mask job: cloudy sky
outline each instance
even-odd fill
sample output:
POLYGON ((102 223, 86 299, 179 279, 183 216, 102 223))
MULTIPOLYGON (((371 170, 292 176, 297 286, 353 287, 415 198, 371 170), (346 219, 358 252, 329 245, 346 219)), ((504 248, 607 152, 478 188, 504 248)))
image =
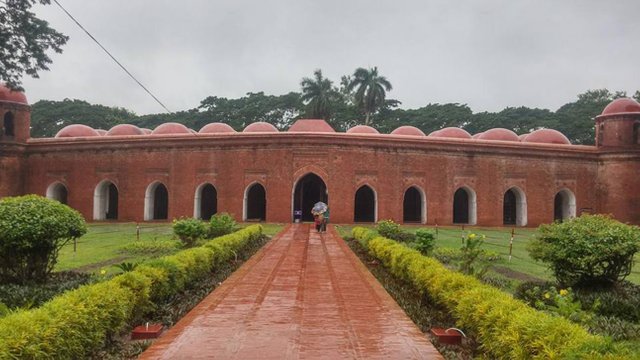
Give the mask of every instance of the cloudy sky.
MULTIPOLYGON (((587 90, 606 87, 612 90, 626 90, 631 94, 640 88, 640 0, 484 0, 413 0, 315 0, 250 1, 246 0, 58 0, 78 20, 172 111, 185 110, 197 106, 203 98, 212 95, 231 98, 258 91, 276 95, 299 90, 300 80, 319 68, 335 82, 358 67, 376 67, 392 82, 394 89, 388 96, 402 101, 402 108, 415 108, 431 103, 459 102, 468 104, 474 111, 496 111, 508 106, 525 106, 555 109, 587 90)), ((25 78, 24 85, 29 100, 76 98, 110 106, 125 107, 139 114, 158 113, 164 110, 140 88, 55 5, 35 7, 36 13, 71 38, 61 54, 54 54, 50 72, 41 72, 41 79, 25 78)))

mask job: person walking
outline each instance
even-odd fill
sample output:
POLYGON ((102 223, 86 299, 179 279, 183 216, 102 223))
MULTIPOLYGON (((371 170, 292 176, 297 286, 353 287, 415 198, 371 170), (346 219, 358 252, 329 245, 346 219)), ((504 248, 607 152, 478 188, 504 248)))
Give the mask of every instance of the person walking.
POLYGON ((326 232, 327 225, 329 221, 330 211, 328 206, 327 206, 325 211, 322 215, 322 231, 325 232, 326 232))

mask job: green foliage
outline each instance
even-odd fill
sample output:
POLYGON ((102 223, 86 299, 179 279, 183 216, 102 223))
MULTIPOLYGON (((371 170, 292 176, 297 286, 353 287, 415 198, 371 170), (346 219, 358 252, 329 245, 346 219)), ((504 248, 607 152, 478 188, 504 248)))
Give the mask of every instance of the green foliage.
POLYGON ((34 281, 44 283, 55 266, 60 248, 68 242, 85 234, 87 230, 85 222, 80 213, 61 203, 35 195, 29 195, 18 197, 7 197, 0 200, 0 282, 22 283, 34 281))
POLYGON ((237 224, 233 217, 227 213, 214 214, 211 218, 209 224, 209 238, 213 238, 229 234, 235 231, 237 224))
POLYGON ((133 255, 143 255, 154 256, 173 253, 182 246, 182 242, 175 240, 149 240, 145 241, 135 241, 120 247, 120 252, 121 252, 133 255))
POLYGON ((461 249, 461 261, 458 269, 463 273, 469 275, 474 275, 480 278, 486 273, 488 266, 487 264, 482 264, 480 258, 483 253, 483 249, 480 247, 484 244, 485 235, 477 235, 472 233, 463 238, 463 243, 461 249))
POLYGON ((334 103, 339 95, 337 93, 332 87, 332 82, 328 79, 323 77, 321 69, 317 69, 314 73, 314 78, 303 78, 301 82, 302 92, 301 100, 306 103, 306 116, 312 119, 321 119, 330 120, 334 108, 334 103))
POLYGON ((596 316, 589 322, 589 330, 593 333, 611 337, 614 341, 633 340, 640 340, 640 324, 634 323, 617 317, 609 316, 596 316))
POLYGON ((417 250, 424 255, 430 255, 435 247, 435 234, 427 229, 418 229, 415 233, 415 240, 412 245, 413 248, 417 250))
POLYGON ((392 239, 397 240, 401 232, 400 225, 396 223, 392 220, 383 220, 377 223, 376 229, 378 233, 382 236, 392 239))
POLYGON ((347 87, 349 91, 355 90, 354 97, 355 103, 365 116, 365 125, 369 125, 371 117, 374 114, 385 105, 386 92, 392 90, 392 84, 383 76, 379 75, 377 66, 369 69, 361 68, 356 69, 347 87))
POLYGON ((89 273, 70 272, 54 272, 48 282, 44 284, 4 284, 0 285, 0 302, 12 309, 23 308, 27 309, 37 307, 56 296, 67 291, 77 288, 90 282, 92 277, 89 273))
POLYGON ((576 295, 583 304, 585 308, 591 309, 597 314, 606 317, 615 317, 636 323, 640 322, 640 286, 624 281, 613 288, 595 288, 577 289, 576 295))
POLYGON ((136 263, 126 262, 122 262, 122 263, 114 265, 113 266, 119 269, 124 273, 125 272, 129 272, 135 270, 135 268, 139 265, 136 263))
MULTIPOLYGON (((448 309, 457 320, 458 327, 464 328, 480 342, 482 350, 492 358, 530 359, 541 358, 591 358, 608 356, 614 351, 611 342, 601 337, 588 334, 583 328, 560 317, 555 317, 533 309, 522 302, 514 299, 508 294, 480 282, 476 278, 449 270, 436 260, 422 255, 418 252, 403 245, 383 237, 377 237, 366 242, 371 255, 379 259, 395 275, 409 282, 417 289, 425 292, 440 305, 448 309)), ((354 235, 367 235, 364 231, 354 229, 354 235)))
POLYGON ((633 265, 634 254, 640 249, 640 228, 623 224, 607 216, 601 215, 583 215, 565 222, 539 226, 539 235, 529 244, 528 249, 532 258, 547 263, 554 274, 559 283, 565 286, 603 284, 613 284, 625 278, 630 272, 633 265))
POLYGON ((207 231, 206 225, 201 220, 192 218, 182 218, 178 219, 173 219, 173 229, 174 233, 183 243, 186 247, 190 247, 195 245, 196 241, 201 238, 205 236, 207 231))
POLYGON ((45 5, 50 4, 50 0, 6 0, 0 8, 0 77, 12 88, 21 89, 21 79, 24 73, 38 79, 38 72, 42 70, 48 70, 48 65, 52 62, 47 53, 50 49, 58 53, 62 52, 62 46, 67 43, 68 37, 51 28, 47 22, 36 17, 34 13, 30 11, 32 6, 37 3, 45 5))

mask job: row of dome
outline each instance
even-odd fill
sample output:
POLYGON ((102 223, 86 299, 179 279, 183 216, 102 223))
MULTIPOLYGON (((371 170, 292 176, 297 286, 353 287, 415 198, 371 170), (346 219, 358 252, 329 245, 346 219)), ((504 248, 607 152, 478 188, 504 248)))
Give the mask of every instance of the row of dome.
MULTIPOLYGON (((107 136, 172 135, 197 134, 236 133, 234 129, 226 123, 211 123, 206 125, 198 132, 181 124, 171 122, 162 124, 152 130, 129 124, 119 124, 109 130, 95 129, 85 125, 77 124, 69 125, 62 129, 56 134, 56 138, 107 136)), ((567 137, 555 130, 549 129, 539 129, 528 134, 518 135, 510 130, 502 128, 494 128, 472 136, 465 130, 453 127, 449 127, 429 133, 428 137, 441 138, 471 139, 501 141, 560 144, 571 144, 567 137)), ((287 131, 292 132, 336 132, 323 120, 303 119, 298 121, 287 131)), ((249 125, 244 129, 242 133, 275 133, 280 131, 270 123, 262 122, 256 122, 249 125)), ((420 129, 412 126, 402 126, 392 131, 391 135, 427 137, 420 129)), ((372 127, 364 125, 358 125, 349 129, 346 133, 355 134, 379 134, 378 130, 372 127)))

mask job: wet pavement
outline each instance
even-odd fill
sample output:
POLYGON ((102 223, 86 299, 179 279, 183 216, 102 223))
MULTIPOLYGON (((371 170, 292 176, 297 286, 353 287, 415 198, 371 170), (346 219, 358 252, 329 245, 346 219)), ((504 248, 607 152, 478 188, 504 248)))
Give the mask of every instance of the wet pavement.
POLYGON ((390 359, 443 359, 428 339, 406 315, 352 252, 331 225, 328 233, 319 234, 307 224, 290 225, 247 262, 142 354, 141 359, 390 359))

